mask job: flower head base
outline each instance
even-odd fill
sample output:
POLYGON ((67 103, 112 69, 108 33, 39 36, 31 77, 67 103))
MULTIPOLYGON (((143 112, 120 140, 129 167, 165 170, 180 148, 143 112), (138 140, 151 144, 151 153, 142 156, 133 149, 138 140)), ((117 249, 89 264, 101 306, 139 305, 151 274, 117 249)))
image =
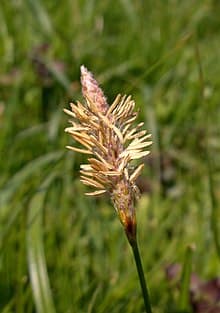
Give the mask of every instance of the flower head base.
POLYGON ((78 152, 91 155, 88 159, 89 164, 85 164, 81 165, 81 181, 86 185, 96 187, 96 191, 85 193, 88 195, 99 195, 107 192, 110 196, 121 221, 126 231, 129 240, 134 240, 136 232, 136 222, 134 205, 134 201, 138 190, 135 183, 143 168, 143 164, 139 165, 136 169, 132 169, 130 164, 132 160, 142 158, 151 152, 144 149, 153 143, 150 140, 151 135, 145 130, 140 130, 144 123, 140 123, 135 127, 132 126, 137 117, 137 112, 134 112, 135 103, 130 97, 118 95, 111 106, 108 106, 107 101, 97 82, 89 71, 83 66, 81 66, 81 74, 82 92, 86 102, 84 105, 79 102, 75 104, 71 103, 71 111, 66 109, 64 111, 73 118, 70 122, 72 126, 65 129, 73 138, 81 144, 84 148, 68 146, 69 149, 78 152))

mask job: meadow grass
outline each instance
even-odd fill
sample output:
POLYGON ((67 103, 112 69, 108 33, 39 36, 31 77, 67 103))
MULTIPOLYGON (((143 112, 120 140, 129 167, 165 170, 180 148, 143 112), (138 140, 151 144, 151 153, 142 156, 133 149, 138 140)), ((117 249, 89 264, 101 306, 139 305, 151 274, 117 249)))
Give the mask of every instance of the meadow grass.
POLYGON ((191 271, 196 273, 205 281, 218 276, 220 271, 219 187, 220 179, 219 171, 220 97, 220 64, 219 60, 220 8, 218 1, 179 1, 175 0, 159 1, 131 1, 127 0, 111 1, 82 1, 22 0, 18 1, 0 1, 0 129, 1 169, 0 184, 0 308, 3 313, 21 312, 110 313, 127 312, 145 312, 131 251, 127 245, 121 226, 110 203, 104 196, 96 199, 87 198, 83 193, 89 190, 79 182, 79 167, 84 159, 81 155, 65 151, 65 146, 71 142, 63 131, 68 122, 62 110, 69 102, 80 98, 79 69, 82 63, 96 75, 110 103, 118 93, 132 94, 140 111, 140 121, 143 120, 153 139, 152 153, 146 160, 145 170, 139 182, 142 195, 137 207, 138 235, 144 268, 147 275, 154 313, 190 312, 189 297, 189 279, 191 271), (179 284, 171 283, 166 279, 165 268, 171 263, 179 263, 183 267, 179 284))

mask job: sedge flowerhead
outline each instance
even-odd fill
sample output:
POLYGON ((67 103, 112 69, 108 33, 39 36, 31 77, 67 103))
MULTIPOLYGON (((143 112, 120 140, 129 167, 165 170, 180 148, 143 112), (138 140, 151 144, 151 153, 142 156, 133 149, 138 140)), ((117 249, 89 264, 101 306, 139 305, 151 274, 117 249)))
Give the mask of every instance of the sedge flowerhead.
POLYGON ((146 148, 152 144, 151 136, 147 131, 142 129, 144 122, 134 125, 138 113, 134 111, 135 107, 135 103, 130 96, 125 96, 117 95, 113 103, 109 106, 105 96, 91 72, 88 71, 85 66, 81 66, 81 76, 82 94, 85 100, 83 104, 78 101, 70 104, 71 110, 63 109, 71 118, 70 120, 71 126, 64 130, 76 141, 80 143, 82 147, 67 146, 68 149, 88 155, 88 164, 82 164, 80 168, 81 180, 84 184, 94 188, 94 191, 85 193, 88 195, 95 196, 108 192, 122 224, 130 241, 136 239, 136 221, 134 203, 136 197, 138 193, 138 189, 135 183, 145 164, 141 164, 134 169, 131 162, 136 159, 140 159, 151 153, 146 148))

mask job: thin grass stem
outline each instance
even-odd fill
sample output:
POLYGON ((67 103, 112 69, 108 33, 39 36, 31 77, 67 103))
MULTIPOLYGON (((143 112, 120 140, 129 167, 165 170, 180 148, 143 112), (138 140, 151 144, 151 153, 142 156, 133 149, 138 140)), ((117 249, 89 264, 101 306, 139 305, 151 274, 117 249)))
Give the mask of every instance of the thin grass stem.
MULTIPOLYGON (((205 156, 207 163, 208 188, 209 190, 211 210, 211 215, 210 219, 211 229, 213 236, 214 243, 219 260, 220 260, 220 241, 219 220, 218 207, 214 190, 213 172, 212 165, 212 156, 211 158, 212 153, 210 145, 210 131, 209 129, 211 124, 210 121, 210 105, 208 102, 204 111, 204 119, 206 122, 206 133, 204 137, 205 156)), ((198 65, 199 77, 201 93, 201 101, 203 102, 205 101, 204 96, 205 85, 204 82, 204 75, 199 46, 197 40, 195 42, 195 54, 198 65)))
POLYGON ((190 291, 189 293, 190 285, 190 280, 192 268, 192 261, 193 253, 195 249, 195 247, 192 243, 191 245, 187 246, 185 254, 185 258, 182 271, 181 283, 180 292, 179 304, 180 312, 185 312, 189 311, 189 297, 190 291))
POLYGON ((147 284, 144 273, 142 263, 137 241, 136 240, 131 242, 130 242, 132 249, 135 261, 138 274, 141 287, 144 301, 145 307, 147 313, 152 313, 151 305, 150 300, 147 284))
POLYGON ((219 219, 218 208, 216 198, 214 191, 214 185, 212 171, 210 158, 208 150, 207 152, 208 170, 208 184, 210 197, 211 213, 211 228, 213 235, 214 243, 219 260, 220 260, 220 239, 219 234, 220 236, 219 229, 219 219))

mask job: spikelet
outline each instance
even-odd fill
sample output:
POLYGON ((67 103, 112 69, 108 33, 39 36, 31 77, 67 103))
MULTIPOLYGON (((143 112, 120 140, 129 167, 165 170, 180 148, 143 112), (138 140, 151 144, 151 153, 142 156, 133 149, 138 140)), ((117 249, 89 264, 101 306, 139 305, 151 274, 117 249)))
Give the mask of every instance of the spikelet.
POLYGON ((91 155, 88 159, 89 163, 80 166, 81 180, 84 184, 95 188, 95 191, 86 193, 86 194, 95 196, 106 193, 110 195, 121 222, 125 229, 129 240, 133 240, 136 235, 136 221, 134 205, 134 201, 137 194, 136 180, 144 167, 143 163, 133 170, 130 164, 132 160, 143 158, 151 152, 145 148, 152 145, 151 136, 146 130, 142 130, 143 122, 134 127, 134 123, 137 117, 137 112, 134 111, 135 103, 130 96, 125 96, 118 95, 112 105, 109 106, 105 96, 92 74, 83 66, 81 66, 81 75, 82 93, 85 100, 85 105, 78 102, 75 104, 71 103, 71 110, 63 109, 72 118, 69 122, 73 125, 64 130, 70 134, 73 139, 81 144, 84 148, 66 146, 73 151, 91 155))
POLYGON ((85 99, 90 99, 90 100, 93 105, 94 103, 98 110, 104 114, 106 111, 108 106, 107 101, 102 91, 97 82, 94 78, 91 72, 88 71, 86 67, 82 65, 80 69, 81 69, 81 77, 82 93, 85 99))

